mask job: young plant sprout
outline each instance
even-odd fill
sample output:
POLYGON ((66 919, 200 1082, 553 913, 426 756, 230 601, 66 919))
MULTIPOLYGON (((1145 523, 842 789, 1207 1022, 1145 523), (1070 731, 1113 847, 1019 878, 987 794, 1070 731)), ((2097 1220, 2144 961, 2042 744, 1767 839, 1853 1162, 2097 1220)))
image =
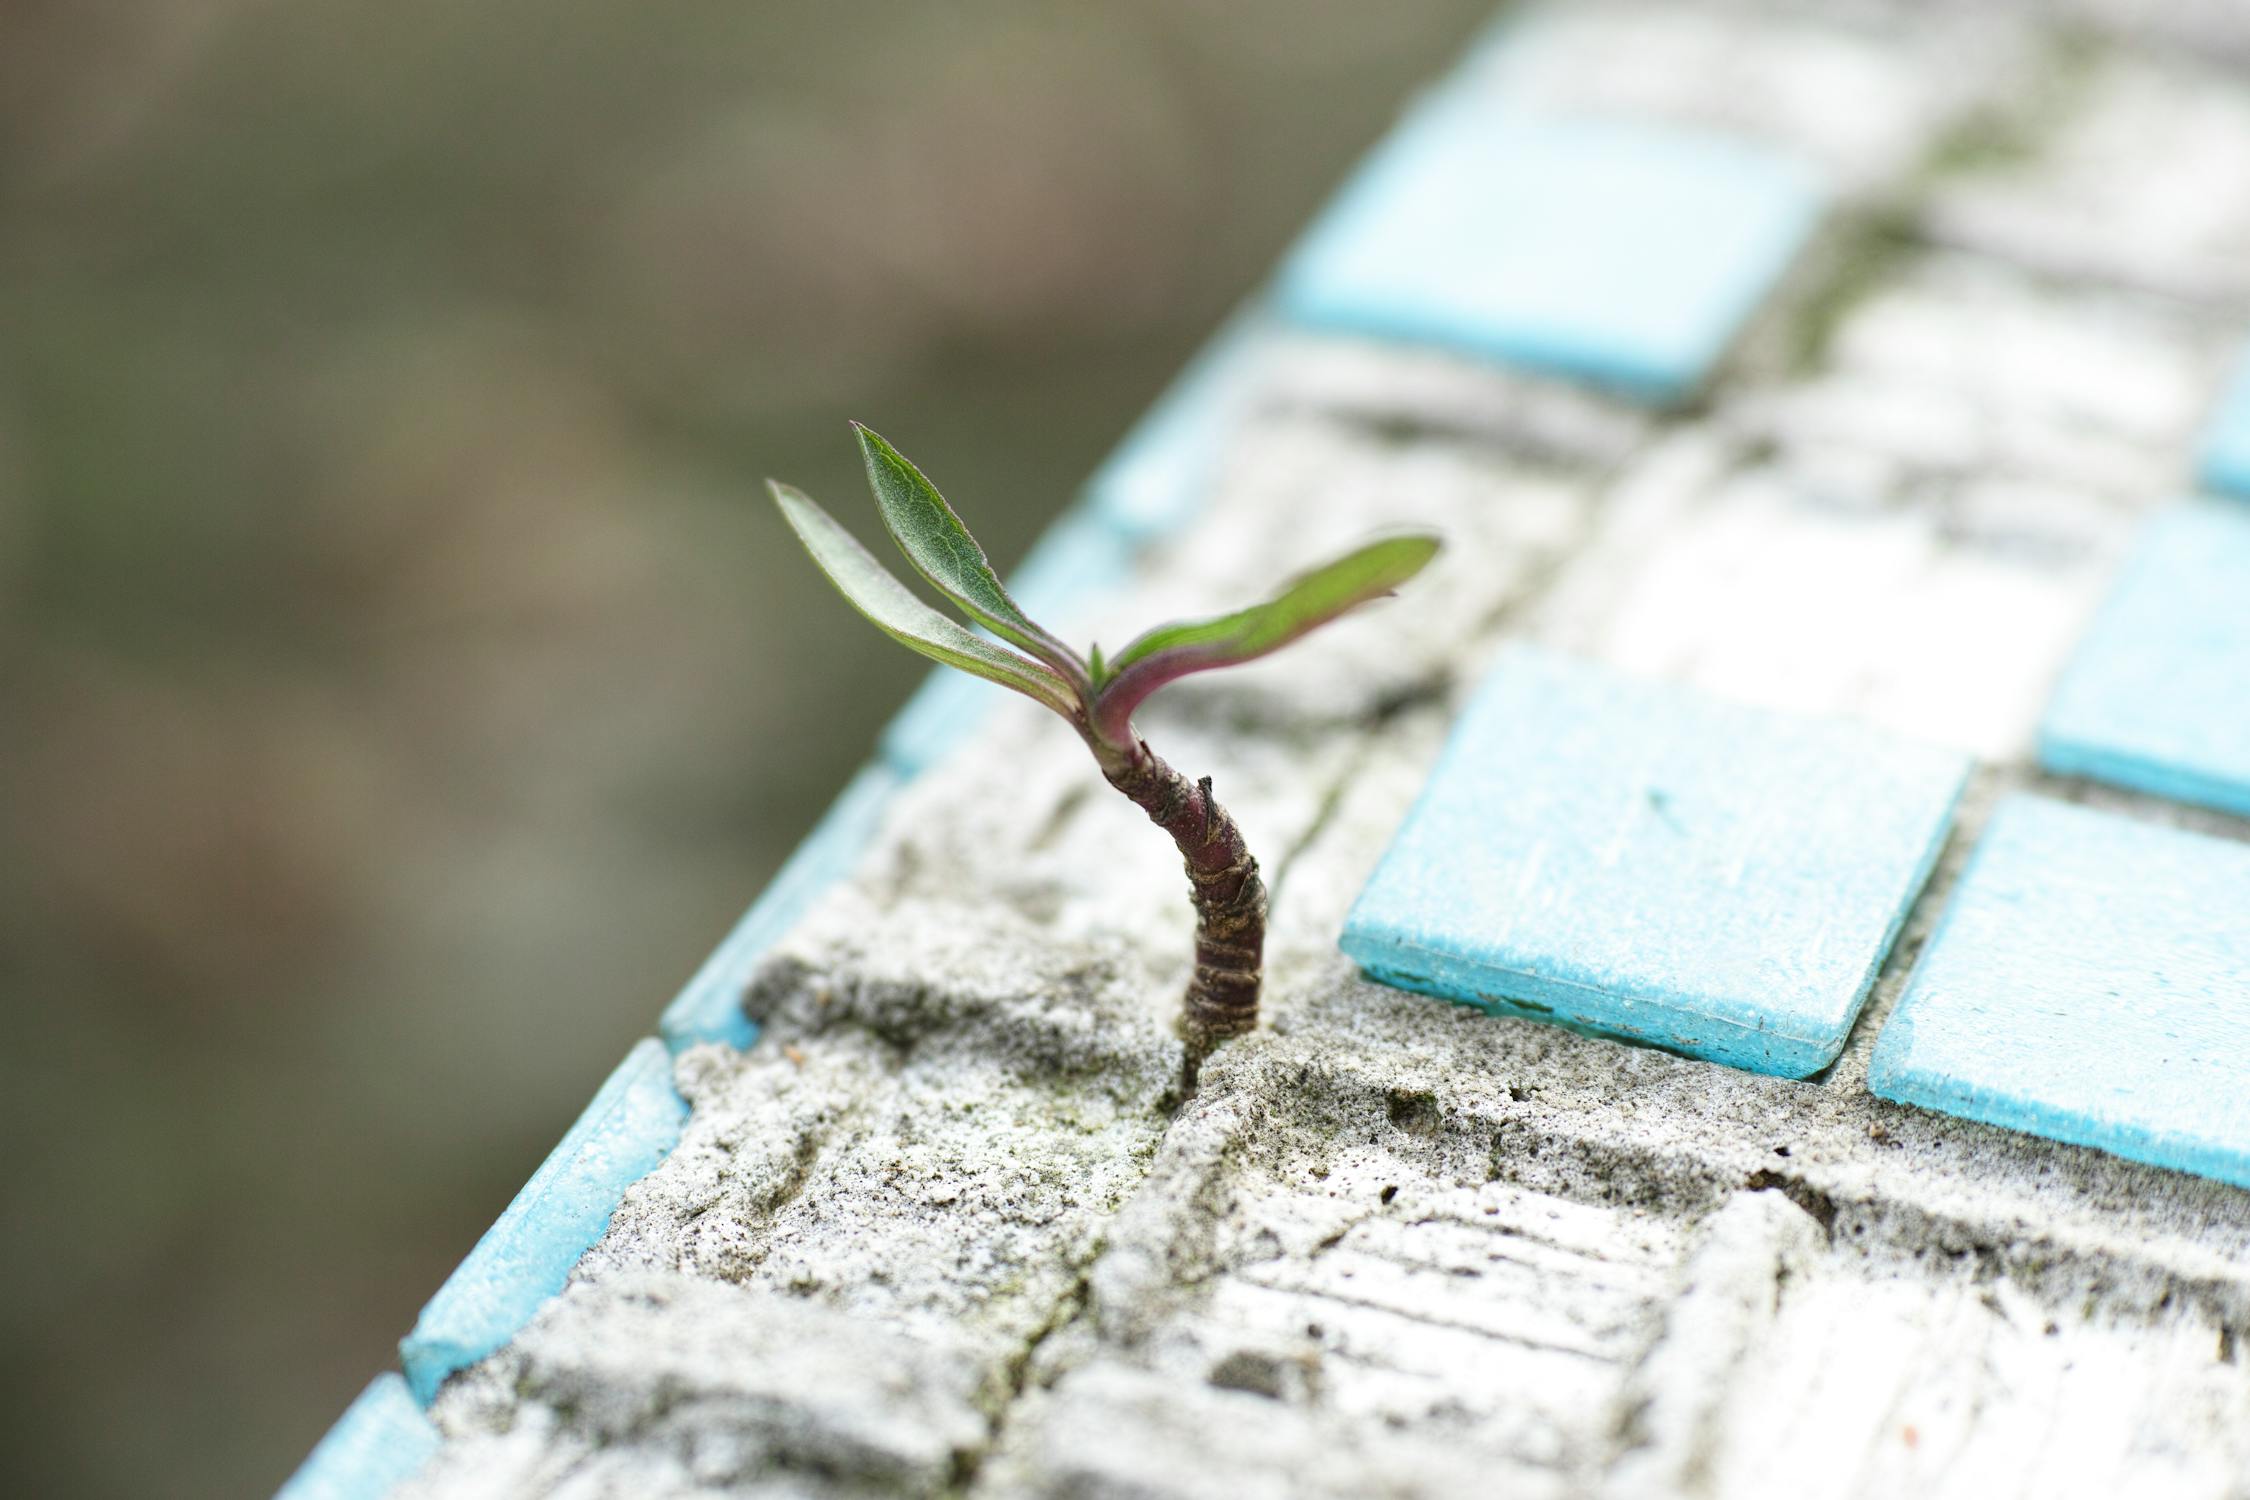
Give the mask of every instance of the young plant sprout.
POLYGON ((1053 710, 1078 731, 1108 781, 1170 835, 1184 859, 1196 915, 1195 961, 1180 1020, 1190 1076, 1217 1043, 1253 1029, 1258 1013, 1267 908, 1265 888, 1238 826, 1213 797, 1211 777, 1189 780, 1154 753, 1133 729, 1132 714, 1153 691, 1187 674, 1236 665, 1264 656, 1413 578, 1440 549, 1437 537, 1418 533, 1375 540, 1291 581, 1268 601, 1230 614, 1157 626, 1106 659, 1097 645, 1083 658, 1020 610, 957 515, 922 474, 879 435, 854 423, 884 526, 915 569, 995 641, 973 633, 922 602, 816 503, 793 487, 768 481, 782 514, 817 563, 848 601, 880 629, 926 657, 1013 689, 1053 710))

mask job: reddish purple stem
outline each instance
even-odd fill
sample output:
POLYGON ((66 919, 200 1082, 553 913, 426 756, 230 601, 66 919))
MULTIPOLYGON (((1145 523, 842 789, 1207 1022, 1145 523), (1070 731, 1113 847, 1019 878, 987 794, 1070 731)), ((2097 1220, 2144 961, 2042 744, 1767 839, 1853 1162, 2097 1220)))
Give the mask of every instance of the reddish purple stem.
POLYGON ((1127 739, 1130 750, 1088 735, 1106 778, 1171 836, 1183 858, 1196 916, 1195 966, 1182 1004, 1181 1031, 1188 1048, 1188 1073, 1191 1084, 1201 1062, 1220 1041, 1254 1030, 1258 1016, 1268 898, 1257 865, 1233 819, 1214 799, 1210 777, 1191 782, 1141 742, 1127 739))

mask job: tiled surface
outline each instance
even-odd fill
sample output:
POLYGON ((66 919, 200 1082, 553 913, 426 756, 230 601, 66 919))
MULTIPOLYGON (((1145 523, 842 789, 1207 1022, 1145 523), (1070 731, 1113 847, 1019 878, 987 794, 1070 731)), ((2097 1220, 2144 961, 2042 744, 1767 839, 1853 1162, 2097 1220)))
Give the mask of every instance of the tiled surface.
MULTIPOLYGON (((1221 456, 1261 452, 1258 423, 1306 361, 1274 354, 1272 310, 1335 366, 1310 409, 1334 442, 1372 422, 1393 468, 1355 519, 1405 521, 1445 472, 1497 451, 1604 478, 1603 523, 1537 600, 1448 604, 1447 664, 1485 650, 1495 623, 1736 697, 1849 713, 1858 725, 1765 714, 1521 654, 1478 704, 1353 920, 1352 952, 1430 989, 1771 1073, 1804 1074, 1832 1058, 1947 825, 1963 762, 1878 737, 1871 723, 1978 750, 2018 782, 2040 693, 2137 516, 2183 474, 2237 328, 2244 135, 2237 82, 2129 68, 2056 116, 2004 123, 2050 134, 2040 150, 1933 159, 2012 65, 2054 66, 2049 40, 1983 13, 1894 27, 1861 13, 1574 3, 1505 29, 1372 160, 1285 271, 1278 298, 1239 317, 1137 428, 1013 584, 1034 612, 1060 616, 1126 575, 1135 550, 1215 511, 1220 534, 1269 504, 1221 456), (1848 252, 1872 251, 1868 286, 1832 287, 1798 370, 1749 361, 1690 422, 1633 412, 1600 388, 1663 406, 1695 391, 1797 252, 1825 194, 1899 208, 1881 236, 1839 225, 1848 252)), ((1493 1172, 1586 1170, 1598 1197, 1779 1178, 1785 1192, 1737 1196, 1797 1225, 1799 1175, 1923 1258, 1927 1236, 2037 1247, 2000 1289, 2010 1299, 2103 1267, 2242 1264, 2227 1190, 1879 1104, 1861 1088, 1867 1033, 1817 1090, 1529 1028, 1483 1026, 1355 981, 1324 997, 1276 977, 1277 1026, 1244 1046, 1301 1050, 1260 1128, 1323 1077, 1390 1085, 1370 1128, 1491 1143, 1493 1172), (1477 1074, 1443 1078, 1433 1062, 1473 1032, 1477 1074)), ((2217 914, 2246 909, 2242 846, 2020 800, 2004 807, 1950 915, 1878 1049, 1875 1086, 1893 1095, 2242 1182, 2237 1078, 2243 948, 2217 914), (2158 1001, 2072 1025, 2097 974, 2158 1001), (2177 1097, 2188 1134, 2152 1132, 2143 1115, 2177 1097)), ((1867 1475, 2030 1471, 2021 1437, 2045 1472, 2119 1493, 2196 1446, 2142 1441, 2162 1413, 2205 1441, 2223 1422, 2205 1324, 2167 1315, 2201 1385, 2146 1383, 2146 1349, 2078 1361, 2078 1401, 2136 1427, 2096 1463, 2104 1421, 2053 1422, 2063 1378, 2016 1364, 2021 1309, 1979 1294, 2005 1358, 1923 1353, 1851 1283, 1833 1298, 1896 1363, 1896 1395, 1821 1385, 1834 1328, 1808 1325, 1803 1277, 1752 1275, 1742 1307, 1783 1305, 1757 1378, 1716 1373, 1735 1406, 1714 1449, 1712 1344, 1686 1303, 1666 1312, 1651 1414, 1671 1413, 1687 1472, 1731 1474, 1754 1452, 1795 1492, 1807 1455, 1864 1452, 1862 1493, 1935 1487, 1867 1475), (1774 1391, 1829 1412, 1773 1443, 1774 1391), (1927 1359, 1992 1380, 1931 1396, 1927 1359), (2128 1363, 2142 1408, 2111 1399, 2128 1363)), ((680 1108, 646 1043, 428 1311, 405 1353, 422 1392, 520 1327, 617 1203, 633 1161, 663 1155, 680 1108)), ((739 994, 762 954, 864 850, 893 791, 972 730, 1001 690, 941 672, 885 735, 880 768, 864 773, 665 1018, 666 1040, 752 1043, 739 994)), ((1347 841, 1322 941, 1422 775, 1412 707, 1378 730, 1322 838, 1290 855, 1296 921, 1347 841), (1377 819, 1354 800, 1391 782, 1399 796, 1377 819)), ((2197 694, 2150 691, 2144 650, 2177 651, 2180 590, 2163 587, 2164 615, 2093 698, 2102 735, 2169 723, 2197 694)), ((2250 492, 2250 368, 2204 450, 2205 483, 2250 492)), ((1409 1327, 1431 1338, 1430 1309, 1475 1316, 1488 1261, 1413 1282, 1409 1327)), ((1330 1408, 1291 1439, 1311 1473, 1352 1440, 1330 1408)), ((1447 1444, 1420 1404, 1385 1406, 1407 1454, 1447 1444)), ((1910 1273, 1886 1283, 1904 1317, 1958 1325, 1910 1273)), ((1314 1109, 1322 1203, 1334 1203, 1334 1099, 1314 1109)), ((1161 1390, 1278 1411, 1197 1371, 1161 1390)), ((2170 780, 2115 778, 2167 796, 2211 795, 2170 749, 2170 780)), ((1118 1431, 1117 1408, 1094 1403, 1062 1448, 1118 1431)), ((386 1485, 367 1453, 307 1465, 386 1485)), ((1012 1046, 1023 1021, 1012 1011, 963 1055, 1012 1046)), ((937 995, 962 977, 918 953, 916 979, 937 995)), ((1364 1312, 1370 1290, 1356 1264, 1331 1301, 1364 1312)), ((1480 500, 1519 505, 1519 479, 1495 468, 1480 500)), ((1036 925, 1042 957, 1074 941, 1049 912, 1036 925)), ((1204 1212, 1200 1196, 1149 1218, 1175 1228, 1204 1212)), ((992 1150, 1014 1163, 1036 1140, 1002 1130, 992 1150)), ((2083 1317, 2132 1333, 2112 1295, 2083 1317)), ((1265 1213, 1258 1183, 1230 1183, 1228 1201, 1265 1213)), ((762 1113, 743 1150, 790 1137, 762 1113)), ((1458 1411, 1451 1356, 1429 1378, 1458 1411)), ((1168 586, 1194 571, 1179 548, 1160 565, 1168 586)), ((1128 1432, 1120 1475, 1152 1472, 1128 1432)), ((2071 1370, 2071 1328, 2043 1350, 2071 1370)), ((1229 1343, 1224 1364, 1271 1375, 1229 1343)))
POLYGON ((2200 460, 2202 482, 2209 490, 2250 500, 2250 354, 2240 361, 2206 432, 2200 460))
POLYGON ((1627 679, 1540 651, 1510 649, 1461 720, 1425 792, 1346 921, 1343 949, 1376 977, 1490 1008, 1638 1040, 1761 1072, 1806 1076, 1834 1059, 1903 916, 1941 847, 1966 760, 1845 723, 1748 710, 1689 690, 1627 679))
POLYGON ((1672 404, 1693 394, 1799 250, 1819 216, 1820 196, 1807 172, 1769 149, 1719 136, 1633 122, 1520 114, 1463 89, 1434 93, 1368 162, 1283 268, 1277 299, 1283 315, 1307 326, 1448 347, 1538 371, 1583 379, 1655 405, 1672 404))
POLYGON ((654 1038, 637 1043, 545 1162, 429 1302, 399 1349, 413 1397, 426 1405, 447 1376, 487 1356, 513 1336, 546 1300, 561 1290, 574 1264, 603 1232, 625 1188, 663 1160, 676 1142, 688 1109, 673 1087, 670 1052, 654 1038))
POLYGON ((424 1465, 439 1446, 439 1435, 412 1396, 403 1377, 389 1371, 375 1379, 345 1412, 276 1495, 276 1500, 380 1500, 424 1465))
POLYGON ((1869 1087, 1881 1096, 2250 1186, 2250 846, 2021 794, 1998 809, 1875 1050, 1869 1087))
POLYGON ((2057 686, 2041 730, 2041 760, 2050 771, 2090 777, 2164 797, 2250 815, 2250 507, 2231 501, 2201 501, 2175 507, 2150 519, 2136 549, 2057 686))
POLYGON ((882 765, 870 765, 859 772, 738 923, 661 1016, 659 1033, 674 1051, 705 1041, 746 1048, 756 1039, 756 1029, 741 1009, 744 987, 771 944, 797 922, 828 887, 845 876, 877 832, 885 808, 901 777, 882 765))

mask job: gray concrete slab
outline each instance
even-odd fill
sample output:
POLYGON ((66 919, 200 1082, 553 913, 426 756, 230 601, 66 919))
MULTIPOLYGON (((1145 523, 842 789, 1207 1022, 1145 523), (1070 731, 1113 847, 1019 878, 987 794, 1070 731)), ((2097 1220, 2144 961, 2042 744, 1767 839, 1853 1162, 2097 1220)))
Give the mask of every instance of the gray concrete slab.
MULTIPOLYGON (((1984 1495, 2242 1497, 2250 1477, 2250 1192, 1871 1098, 1866 1057, 1995 797, 2023 786, 2241 840, 2250 823, 2041 776, 2031 741, 2045 693, 2143 515, 2185 481, 2195 428, 2239 330, 2185 301, 2157 256, 2054 266, 1993 226, 2067 214, 2087 154, 2190 109, 2236 133, 2195 160, 2250 151, 2239 82, 2222 109, 2129 82, 2176 54, 2109 37, 2089 44, 2128 81, 2089 97, 2142 123, 2032 114, 2054 142, 2003 215, 1981 173, 1931 154, 1944 120, 1916 133, 1831 131, 1820 147, 1898 198, 1900 216, 1850 224, 1826 280, 1690 414, 1653 420, 1571 391, 1407 351, 1322 339, 1274 365, 1232 433, 1203 519, 1153 552, 1099 625, 1109 644, 1154 618, 1254 599, 1292 566, 1384 525, 1435 524, 1451 549, 1410 591, 1267 663, 1157 698, 1141 728, 1183 771, 1213 774, 1276 890, 1265 1026, 1219 1051, 1186 1101, 1169 1020, 1185 975, 1190 918, 1174 853, 1105 786, 1065 728, 1015 705, 895 800, 866 859, 768 958, 746 996, 765 1031, 749 1053, 698 1046, 677 1061, 693 1113, 677 1152, 635 1187, 562 1296, 510 1348, 453 1381, 432 1410, 448 1441, 412 1496, 1984 1495), (1495 647, 1518 636, 1756 704, 1848 715, 1980 756, 1959 827, 1834 1068, 1795 1083, 1471 1011, 1372 984, 1335 950, 1336 931, 1495 647)), ((1850 37, 1818 52, 1857 93, 1954 110, 1966 85, 1917 72, 1926 43, 1897 7, 1836 7, 1850 37)), ((1990 45, 1994 56, 2052 58, 2057 34, 2018 12, 1990 45)), ((2233 218, 2213 207, 2207 243, 2231 244, 2233 218)))

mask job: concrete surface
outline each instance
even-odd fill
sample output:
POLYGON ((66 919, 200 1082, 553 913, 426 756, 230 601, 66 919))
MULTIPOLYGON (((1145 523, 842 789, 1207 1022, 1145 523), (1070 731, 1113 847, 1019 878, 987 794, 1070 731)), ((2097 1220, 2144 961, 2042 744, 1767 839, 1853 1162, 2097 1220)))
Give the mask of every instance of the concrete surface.
POLYGON ((1673 9, 1661 28, 1605 6, 1573 12, 1583 69, 1549 66, 1542 88, 1659 92, 1666 117, 1795 131, 1820 98, 1747 99, 1739 75, 1693 65, 1770 26, 1892 114, 1815 142, 1848 210, 1722 369, 1704 406, 1667 419, 1431 351, 1299 335, 1266 341, 1204 510, 1095 613, 1110 644, 1152 618, 1259 597, 1286 570, 1386 524, 1435 524, 1452 546, 1410 591, 1262 665, 1166 690, 1141 725, 1171 762, 1215 781, 1263 859, 1276 895, 1265 1027, 1218 1052, 1185 1102, 1168 1022, 1184 978, 1190 921, 1175 856, 1099 779, 1076 739, 1028 705, 1001 704, 966 746, 896 794, 854 875, 814 905, 747 985, 755 1046, 693 1045, 675 1060, 692 1113, 671 1158, 634 1187, 563 1293, 512 1344, 450 1381, 431 1409, 446 1441, 409 1496, 1734 1496, 2250 1496, 2250 1192, 1872 1097, 1868 1056, 1998 797, 2024 788, 2242 842, 2245 821, 2040 773, 2033 746, 2043 702, 2145 516, 2188 483, 2197 435, 2249 324, 2236 280, 2246 86, 2195 49, 2245 41, 2220 8, 2163 7, 2160 24, 2087 0, 2059 13, 1993 6, 1974 29, 1993 64, 1928 75, 1930 6, 1673 9), (1753 704, 1839 715, 1979 756, 1950 841, 1833 1067, 1792 1082, 1457 1007, 1370 983, 1335 948, 1342 919, 1420 788, 1458 708, 1503 641, 1523 638, 1753 704), (2175 140, 2182 109, 2235 133, 2182 159, 2213 198, 2137 179, 2197 229, 2143 240, 2130 213, 2086 213, 2081 182, 2111 140, 2175 140))

